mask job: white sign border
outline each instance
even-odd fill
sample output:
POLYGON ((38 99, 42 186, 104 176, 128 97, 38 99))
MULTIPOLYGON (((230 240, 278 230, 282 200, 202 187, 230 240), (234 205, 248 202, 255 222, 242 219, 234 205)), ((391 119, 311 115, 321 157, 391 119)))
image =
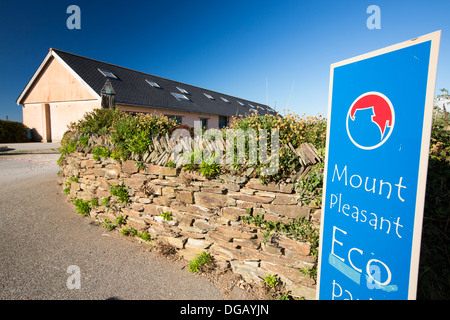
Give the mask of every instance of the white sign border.
MULTIPOLYGON (((432 115, 439 51, 441 34, 440 30, 413 39, 390 46, 335 63, 330 65, 329 97, 328 102, 327 129, 325 159, 322 207, 325 206, 329 143, 331 111, 333 88, 334 69, 338 67, 384 54, 398 50, 431 40, 430 57, 425 102, 425 106, 422 135, 422 141, 420 155, 418 179, 418 185, 416 197, 415 216, 413 235, 413 240, 411 258, 408 300, 416 300, 422 230, 423 216, 425 197, 430 143, 432 122, 432 115)), ((322 249, 324 218, 324 210, 322 208, 320 232, 317 280, 316 289, 316 299, 319 300, 320 290, 320 275, 322 259, 322 249)))

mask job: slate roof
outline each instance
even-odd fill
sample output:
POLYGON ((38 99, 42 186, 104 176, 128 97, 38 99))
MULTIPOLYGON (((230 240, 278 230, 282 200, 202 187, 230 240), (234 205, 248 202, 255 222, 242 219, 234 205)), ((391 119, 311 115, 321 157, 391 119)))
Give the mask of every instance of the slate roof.
POLYGON ((244 115, 250 113, 253 107, 259 106, 258 111, 258 115, 271 114, 276 114, 274 110, 265 105, 258 103, 190 85, 107 63, 55 49, 51 49, 96 92, 100 95, 101 91, 107 79, 109 79, 116 93, 115 102, 119 105, 139 106, 181 111, 228 116, 244 115), (99 70, 111 71, 118 79, 107 77, 99 70), (183 94, 190 100, 188 101, 178 99, 171 93, 183 94), (145 80, 157 83, 161 88, 154 87, 145 80), (189 93, 182 93, 177 87, 185 90, 189 93), (209 99, 205 94, 212 96, 214 100, 209 99), (221 98, 225 98, 228 102, 225 101, 221 98))

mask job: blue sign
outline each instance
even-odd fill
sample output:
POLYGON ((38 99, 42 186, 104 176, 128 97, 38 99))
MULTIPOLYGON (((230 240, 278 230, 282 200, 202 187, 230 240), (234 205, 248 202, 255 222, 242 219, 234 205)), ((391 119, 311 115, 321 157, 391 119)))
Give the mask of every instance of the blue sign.
POLYGON ((431 34, 332 65, 331 72, 326 158, 317 293, 317 299, 349 300, 364 299, 415 299, 416 293, 422 223, 435 82, 440 36, 439 31, 431 34))

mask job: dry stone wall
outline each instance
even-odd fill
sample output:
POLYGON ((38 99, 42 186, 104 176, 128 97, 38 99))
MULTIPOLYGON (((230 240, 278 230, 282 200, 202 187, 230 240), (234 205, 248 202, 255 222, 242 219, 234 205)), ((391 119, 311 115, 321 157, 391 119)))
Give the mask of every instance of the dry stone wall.
POLYGON ((100 222, 108 219, 113 222, 120 214, 126 219, 126 227, 131 227, 140 232, 148 232, 154 240, 165 241, 175 248, 185 259, 190 260, 203 251, 208 251, 219 267, 225 268, 229 267, 249 281, 260 281, 268 274, 275 274, 279 276, 293 296, 315 299, 315 281, 302 271, 314 268, 317 258, 311 254, 311 243, 294 240, 280 234, 267 238, 263 231, 254 224, 242 221, 250 213, 264 215, 264 220, 290 222, 297 218, 304 217, 317 225, 320 218, 320 209, 302 205, 290 178, 287 182, 262 184, 258 179, 253 177, 253 170, 249 169, 240 175, 222 174, 213 179, 206 179, 196 172, 181 171, 177 169, 148 164, 138 166, 135 161, 121 161, 105 158, 94 160, 91 154, 75 152, 66 156, 61 171, 63 187, 68 186, 66 191, 71 199, 81 199, 87 201, 98 199, 99 206, 93 206, 89 215, 100 222), (111 196, 111 186, 124 183, 130 197, 127 203, 112 202, 109 208, 101 203, 103 199, 111 196), (172 220, 168 221, 160 214, 164 212, 171 213, 172 220))

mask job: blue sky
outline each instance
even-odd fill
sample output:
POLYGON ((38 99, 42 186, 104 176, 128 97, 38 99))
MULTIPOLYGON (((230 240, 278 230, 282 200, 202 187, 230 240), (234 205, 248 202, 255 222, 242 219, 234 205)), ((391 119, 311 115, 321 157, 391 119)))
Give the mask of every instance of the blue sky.
POLYGON ((287 108, 298 114, 327 114, 329 76, 330 64, 438 30, 442 30, 436 89, 444 87, 450 89, 450 0, 417 0, 325 1, 276 0, 178 1, 84 1, 80 0, 62 1, 10 1, 0 0, 0 119, 22 121, 21 107, 16 105, 16 100, 48 52, 51 47, 178 81, 270 105, 281 112, 287 108), (66 27, 67 7, 74 4, 81 8, 81 30, 70 30, 66 27), (367 7, 373 4, 381 8, 381 30, 371 30, 366 27, 367 7))

